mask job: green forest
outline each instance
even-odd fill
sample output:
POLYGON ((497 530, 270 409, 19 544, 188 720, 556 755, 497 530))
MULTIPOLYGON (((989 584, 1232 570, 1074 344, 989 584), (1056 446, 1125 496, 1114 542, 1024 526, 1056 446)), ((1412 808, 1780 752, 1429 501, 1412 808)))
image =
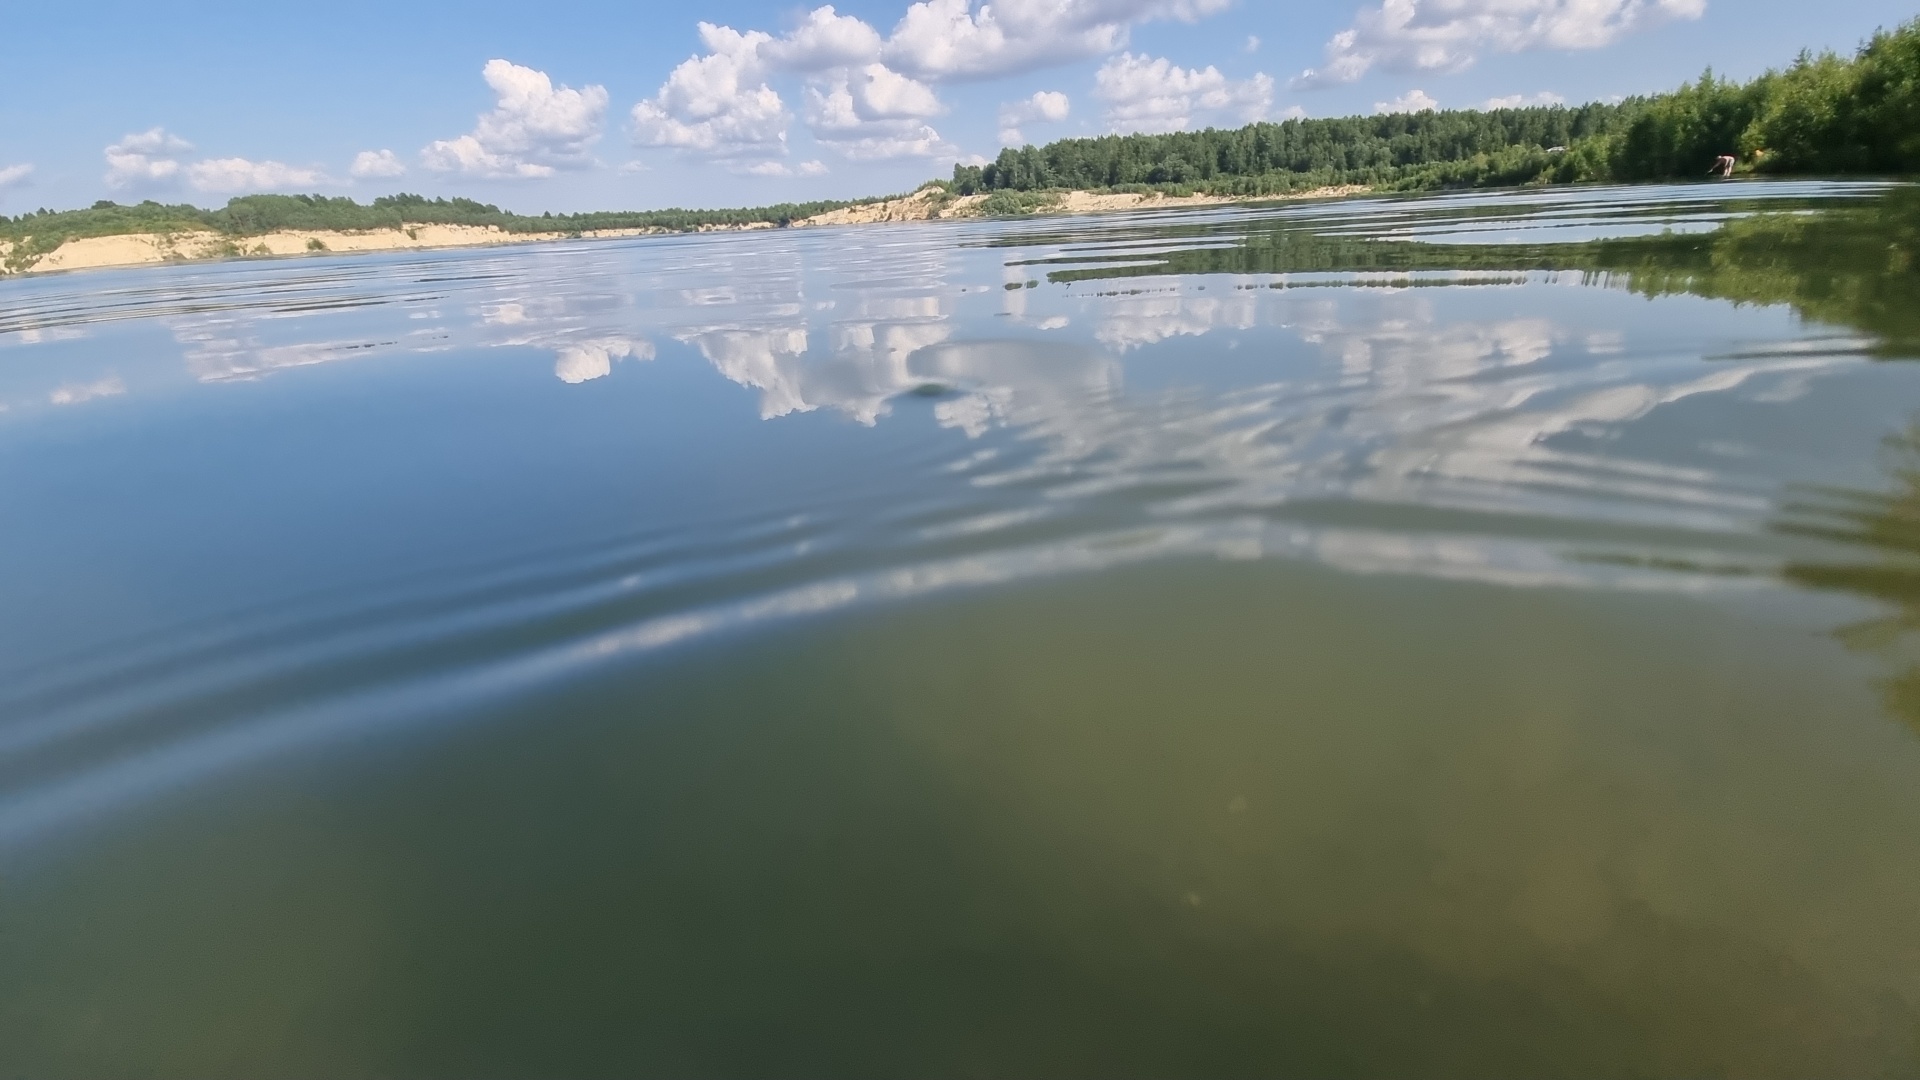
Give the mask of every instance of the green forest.
POLYGON ((1801 54, 1791 65, 1743 83, 1718 78, 1710 72, 1673 92, 1604 104, 1488 110, 1456 110, 1252 124, 1240 129, 1069 139, 1038 147, 1008 148, 986 167, 956 167, 949 187, 957 193, 1006 190, 1177 188, 1199 192, 1259 196, 1339 184, 1359 184, 1394 190, 1703 177, 1718 155, 1735 155, 1740 171, 1782 174, 1904 173, 1920 170, 1920 19, 1878 33, 1851 56, 1801 54))
MULTIPOLYGON (((1804 53, 1787 66, 1741 83, 1706 74, 1675 91, 1612 103, 1491 110, 1457 110, 1253 124, 1237 129, 1083 138, 1006 150, 986 166, 956 166, 951 179, 933 182, 952 195, 987 193, 986 213, 1014 215, 1046 208, 1045 192, 1066 189, 1191 192, 1254 197, 1351 184, 1400 191, 1589 182, 1623 182, 1702 177, 1720 154, 1736 156, 1738 171, 1761 174, 1894 174, 1920 171, 1920 18, 1874 36, 1850 56, 1804 53)), ((438 224, 492 225, 510 233, 576 233, 605 229, 654 228, 678 231, 756 224, 780 226, 820 213, 885 197, 715 210, 666 210, 523 215, 467 199, 398 194, 362 204, 349 198, 314 195, 247 195, 213 211, 185 204, 99 202, 87 209, 0 216, 0 241, 13 245, 2 269, 18 271, 69 239, 135 233, 211 231, 238 239, 280 230, 360 230, 438 224)))

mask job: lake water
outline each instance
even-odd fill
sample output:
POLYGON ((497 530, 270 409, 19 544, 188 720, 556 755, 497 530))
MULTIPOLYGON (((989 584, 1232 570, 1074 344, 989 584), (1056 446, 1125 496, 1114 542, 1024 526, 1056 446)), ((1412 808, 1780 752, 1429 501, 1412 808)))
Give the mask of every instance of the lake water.
POLYGON ((1912 1076, 1920 1072, 1920 610, 1920 191, 1880 184, 1730 183, 606 241, 453 252, 190 265, 0 281, 0 1075, 45 1077, 1912 1076))

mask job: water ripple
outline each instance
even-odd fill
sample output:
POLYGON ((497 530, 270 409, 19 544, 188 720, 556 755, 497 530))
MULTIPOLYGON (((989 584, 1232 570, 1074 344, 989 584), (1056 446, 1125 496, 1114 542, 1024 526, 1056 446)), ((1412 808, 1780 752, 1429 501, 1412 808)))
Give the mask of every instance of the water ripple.
MULTIPOLYGON (((637 371, 711 370, 753 401, 688 396, 684 461, 631 466, 664 493, 678 470, 740 477, 814 461, 806 486, 694 502, 662 493, 619 525, 559 520, 544 544, 505 532, 399 544, 364 564, 414 567, 386 576, 356 570, 310 588, 212 595, 194 617, 126 618, 119 635, 23 658, 0 690, 0 849, 276 754, 477 715, 514 697, 673 649, 861 607, 1174 558, 1305 561, 1352 574, 1410 574, 1515 587, 1714 594, 1772 588, 1799 539, 1770 528, 1788 485, 1835 478, 1820 453, 1770 447, 1824 382, 1860 378, 1892 338, 1871 312, 1850 326, 1809 319, 1777 279, 1728 280, 1728 259, 1699 261, 1691 247, 1881 197, 1884 185, 1765 184, 1468 196, 1076 219, 665 239, 413 256, 184 267, 8 283, 0 343, 17 347, 0 382, 0 437, 49 438, 69 416, 120 406, 186 445, 197 421, 162 404, 356 361, 367 371, 399 356, 548 365, 570 405, 606 400, 637 371), (698 436, 756 414, 775 429, 741 449, 698 436)), ((545 406, 548 439, 617 431, 618 415, 545 406)), ((476 496, 507 514, 539 494, 537 480, 476 496)), ((320 421, 354 431, 355 399, 314 399, 320 421)), ((495 417, 540 395, 502 381, 495 417)), ((460 473, 422 473, 422 499, 460 473)))

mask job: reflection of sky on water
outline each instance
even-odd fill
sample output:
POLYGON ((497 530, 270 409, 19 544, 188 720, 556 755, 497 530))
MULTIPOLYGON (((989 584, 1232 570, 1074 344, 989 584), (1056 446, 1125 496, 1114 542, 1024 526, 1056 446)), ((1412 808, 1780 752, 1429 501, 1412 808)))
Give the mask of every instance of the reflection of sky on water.
MULTIPOLYGON (((1565 274, 1349 274, 1156 276, 1034 286, 1033 267, 1224 244, 1216 235, 1156 235, 1153 222, 1211 220, 1188 214, 1122 216, 1082 224, 1069 240, 1028 225, 1036 246, 977 247, 986 225, 722 236, 403 258, 175 269, 172 291, 152 280, 108 308, 121 331, 141 334, 141 358, 75 377, 49 362, 7 381, 56 380, 36 394, 1 385, 12 411, 125 395, 171 380, 143 325, 165 327, 188 379, 206 384, 279 376, 295 369, 418 354, 489 350, 543 353, 555 378, 581 391, 675 342, 754 396, 764 420, 828 410, 870 427, 892 414, 903 395, 931 395, 934 420, 976 441, 1005 430, 1024 451, 967 473, 974 488, 999 487, 1037 505, 966 507, 968 519, 1030 521, 1080 497, 1132 498, 1132 510, 1153 519, 1272 512, 1301 500, 1344 499, 1420 511, 1442 507, 1533 518, 1753 533, 1781 476, 1743 474, 1729 455, 1638 454, 1631 433, 1650 414, 1705 394, 1780 404, 1806 392, 1811 378, 1857 359, 1857 346, 1809 336, 1781 317, 1701 307, 1693 326, 1666 324, 1639 343, 1632 303, 1565 274), (239 270, 270 280, 252 306, 239 301, 239 270), (1165 371, 1162 350, 1183 354, 1184 369, 1165 371)), ((1623 232, 1730 217, 1706 186, 1668 191, 1658 200, 1588 191, 1305 206, 1285 211, 1329 235, 1366 230, 1377 239, 1505 229, 1586 229, 1605 221, 1623 232)), ((48 350, 105 327, 57 317, 83 301, 88 276, 55 281, 41 307, 0 326, 0 343, 48 350)), ((1805 197, 1807 185, 1767 185, 1747 198, 1805 197)))
MULTIPOLYGON (((627 461, 569 458, 583 478, 630 472, 645 534, 674 547, 671 559, 585 515, 619 501, 564 487, 531 521, 575 547, 541 554, 526 541, 449 531, 473 548, 433 549, 428 517, 351 559, 322 601, 205 613, 207 631, 157 626, 126 649, 37 672, 0 701, 32 703, 33 722, 9 728, 0 759, 118 730, 134 715, 199 715, 251 686, 331 671, 338 688, 317 699, 295 697, 0 803, 0 837, 311 741, 510 693, 663 648, 854 606, 1171 558, 1272 559, 1512 586, 1703 593, 1766 588, 1800 541, 1767 530, 1784 488, 1798 482, 1856 482, 1862 451, 1836 455, 1807 432, 1871 445, 1875 431, 1831 423, 1827 400, 1885 368, 1861 362, 1872 340, 1800 323, 1788 312, 1683 296, 1650 301, 1578 273, 1531 270, 1122 276, 1060 283, 1039 270, 1222 242, 1217 234, 1168 235, 1154 223, 1257 221, 1240 211, 1082 221, 801 231, 451 253, 191 267, 7 282, 23 301, 0 320, 2 423, 28 433, 115 408, 166 431, 170 412, 265 387, 296 408, 322 371, 331 386, 432 357, 437 378, 485 385, 494 423, 522 423, 499 373, 538 378, 550 410, 659 393, 655 456, 627 461), (374 659, 498 639, 519 641, 511 653, 381 684, 374 659), (78 690, 99 672, 157 670, 131 704, 78 690), (375 556, 437 567, 402 585, 372 579, 375 556), (493 559, 494 577, 478 576, 453 557, 493 559), (513 637, 533 625, 567 628, 554 639, 513 637)), ((1434 200, 1440 214, 1536 214, 1581 224, 1635 213, 1588 194, 1434 200)), ((428 502, 467 497, 482 515, 527 500, 553 477, 465 476, 444 465, 428 502)), ((1381 233, 1412 228, 1410 203, 1335 205, 1287 210, 1309 224, 1377 217, 1381 233)), ((315 397, 309 407, 339 427, 298 480, 353 444, 366 403, 315 397)), ((616 413, 546 413, 524 424, 552 441, 621 421, 616 413)), ((393 453, 411 455, 461 422, 425 410, 393 453)))

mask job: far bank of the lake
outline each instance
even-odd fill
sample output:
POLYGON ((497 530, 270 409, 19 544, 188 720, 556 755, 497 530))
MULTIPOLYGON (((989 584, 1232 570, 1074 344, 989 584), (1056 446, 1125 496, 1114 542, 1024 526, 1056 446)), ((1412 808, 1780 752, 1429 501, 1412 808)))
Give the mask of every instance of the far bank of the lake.
MULTIPOLYGON (((776 228, 768 221, 674 229, 660 227, 554 232, 510 232, 495 226, 432 224, 374 230, 283 230, 242 238, 209 230, 88 237, 69 240, 16 273, 29 274, 235 258, 438 249, 688 233, 753 231, 776 228)), ((1107 193, 1078 190, 1051 195, 1033 211, 1042 214, 1088 214, 1129 210, 1191 208, 1242 203, 1338 198, 1369 192, 1365 185, 1341 185, 1280 196, 1238 198, 1207 194, 1107 193)), ((792 222, 788 227, 822 227, 987 217, 986 195, 952 196, 933 186, 895 199, 852 205, 792 222)), ((0 261, 10 253, 13 246, 0 242, 0 261)))

